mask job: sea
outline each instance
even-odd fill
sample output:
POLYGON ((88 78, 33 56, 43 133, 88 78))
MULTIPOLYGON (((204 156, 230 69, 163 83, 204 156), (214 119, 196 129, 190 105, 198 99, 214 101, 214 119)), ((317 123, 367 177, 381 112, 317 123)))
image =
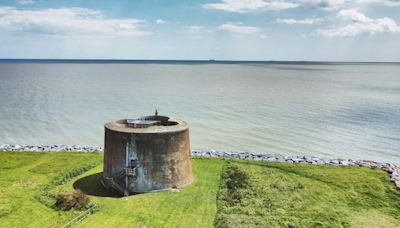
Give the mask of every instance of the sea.
POLYGON ((337 158, 365 159, 400 164, 400 63, 295 62, 219 61, 157 61, 87 60, 10 60, 2 59, 0 63, 0 144, 39 145, 102 145, 104 140, 104 123, 115 120, 153 114, 157 108, 159 114, 185 120, 190 126, 191 147, 195 149, 211 149, 223 151, 245 152, 337 158))

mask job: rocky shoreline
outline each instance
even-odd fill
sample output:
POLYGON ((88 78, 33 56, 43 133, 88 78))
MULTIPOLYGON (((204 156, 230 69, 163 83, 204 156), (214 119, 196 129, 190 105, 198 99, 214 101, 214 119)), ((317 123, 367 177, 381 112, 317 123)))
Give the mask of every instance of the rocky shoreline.
MULTIPOLYGON (((389 163, 378 162, 367 160, 339 159, 318 158, 311 156, 289 156, 266 154, 243 152, 230 152, 211 150, 192 150, 192 155, 200 157, 230 158, 246 160, 281 162, 301 164, 331 165, 336 166, 355 166, 371 168, 378 168, 388 173, 393 183, 400 189, 400 166, 389 163)), ((0 144, 0 151, 26 151, 35 152, 46 151, 55 152, 66 151, 89 152, 102 152, 104 148, 100 146, 58 145, 43 145, 39 146, 23 145, 14 145, 0 144)))
POLYGON ((91 146, 69 145, 41 145, 37 146, 27 145, 18 145, 0 144, 0 151, 16 151, 37 152, 45 151, 54 152, 68 151, 85 152, 103 152, 103 147, 101 146, 91 146))
POLYGON ((400 166, 389 163, 378 162, 367 160, 340 159, 321 158, 310 156, 290 156, 266 154, 261 154, 245 152, 225 152, 213 150, 192 150, 192 156, 206 157, 229 158, 239 159, 244 160, 265 161, 276 162, 282 162, 300 164, 330 165, 337 166, 354 166, 372 168, 378 168, 388 173, 392 182, 400 189, 400 166))

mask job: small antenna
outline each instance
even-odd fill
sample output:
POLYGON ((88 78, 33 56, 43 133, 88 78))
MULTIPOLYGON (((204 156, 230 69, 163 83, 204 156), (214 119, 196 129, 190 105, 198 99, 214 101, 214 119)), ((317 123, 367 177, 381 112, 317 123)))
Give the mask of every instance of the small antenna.
POLYGON ((155 116, 158 116, 158 111, 159 110, 155 109, 155 116))

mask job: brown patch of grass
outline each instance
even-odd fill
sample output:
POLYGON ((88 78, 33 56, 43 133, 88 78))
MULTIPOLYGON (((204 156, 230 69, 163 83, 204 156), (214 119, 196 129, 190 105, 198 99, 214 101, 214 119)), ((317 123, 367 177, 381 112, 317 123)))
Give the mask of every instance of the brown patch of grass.
POLYGON ((89 200, 88 196, 78 189, 70 193, 63 193, 59 194, 56 196, 56 200, 55 207, 62 210, 67 211, 73 209, 79 210, 84 209, 88 206, 89 202, 89 200))

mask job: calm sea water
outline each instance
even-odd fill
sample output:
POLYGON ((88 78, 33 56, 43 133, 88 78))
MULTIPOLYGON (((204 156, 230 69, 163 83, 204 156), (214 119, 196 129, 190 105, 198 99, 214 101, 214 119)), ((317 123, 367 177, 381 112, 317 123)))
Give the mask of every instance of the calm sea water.
POLYGON ((181 63, 161 64, 157 62, 122 64, 117 62, 96 64, 83 62, 67 63, 12 63, 2 62, 0 66, 0 144, 66 144, 103 145, 103 123, 117 119, 152 114, 157 107, 160 114, 187 120, 190 125, 192 148, 271 153, 294 155, 311 155, 323 157, 361 158, 400 163, 400 64, 254 64, 248 63, 226 64, 199 64, 181 63))

